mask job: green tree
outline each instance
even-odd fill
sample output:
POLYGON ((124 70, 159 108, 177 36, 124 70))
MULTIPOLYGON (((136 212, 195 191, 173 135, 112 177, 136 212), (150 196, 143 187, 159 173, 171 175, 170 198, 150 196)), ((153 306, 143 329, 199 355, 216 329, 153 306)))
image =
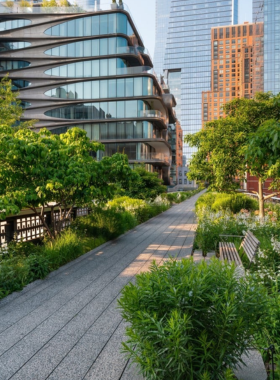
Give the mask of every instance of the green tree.
POLYGON ((257 194, 259 199, 259 206, 260 218, 264 217, 264 201, 276 195, 280 194, 279 188, 280 174, 280 123, 274 120, 270 120, 262 125, 255 133, 249 136, 248 145, 244 147, 243 151, 248 172, 258 178, 258 190, 257 194), (263 186, 266 180, 271 177, 272 175, 274 179, 271 187, 277 190, 274 193, 264 196, 263 186))
POLYGON ((159 195, 166 192, 166 186, 163 185, 163 181, 158 177, 158 173, 153 173, 146 170, 145 169, 144 165, 140 165, 134 169, 134 175, 129 182, 128 187, 122 184, 122 188, 125 190, 125 194, 133 198, 142 199, 149 199, 153 200, 159 195))
MULTIPOLYGON (((211 189, 219 191, 232 191, 240 186, 240 182, 244 180, 246 171, 252 174, 256 170, 250 171, 252 167, 252 162, 249 158, 249 154, 245 155, 249 143, 253 136, 264 123, 272 119, 276 121, 280 121, 280 95, 274 96, 269 93, 257 93, 254 99, 235 99, 225 105, 224 110, 226 114, 225 118, 207 123, 205 128, 196 134, 190 134, 185 137, 185 142, 191 146, 197 148, 197 152, 194 154, 190 164, 190 170, 188 177, 193 180, 204 180, 209 182, 211 189)), ((269 151, 265 157, 268 159, 269 151)), ((271 174, 272 167, 268 172, 271 174)))
POLYGON ((0 116, 1 124, 11 126, 20 120, 22 113, 22 109, 20 106, 20 102, 21 101, 17 100, 18 92, 12 91, 12 87, 11 80, 6 76, 1 79, 0 86, 0 116))
POLYGON ((31 127, 35 122, 35 120, 30 121, 26 122, 20 122, 20 119, 23 113, 23 109, 20 105, 21 101, 17 99, 19 92, 12 90, 12 81, 6 76, 1 79, 0 84, 0 115, 1 125, 11 126, 17 125, 23 127, 31 127))
POLYGON ((74 206, 92 205, 92 201, 99 202, 104 202, 113 197, 116 188, 115 183, 119 181, 125 182, 129 180, 132 171, 129 167, 127 157, 120 154, 105 158, 99 162, 92 158, 91 153, 104 148, 100 143, 91 142, 84 131, 78 128, 74 128, 61 135, 54 135, 46 129, 42 129, 38 134, 27 128, 17 130, 3 125, 0 132, 0 217, 4 219, 7 215, 17 213, 24 208, 29 208, 40 218, 50 238, 54 239, 59 232, 64 221, 69 219, 74 206), (52 228, 50 228, 45 221, 44 214, 46 206, 51 209, 52 228), (55 222, 54 213, 55 208, 59 210, 59 220, 55 222))
POLYGON ((50 7, 48 8, 54 7, 58 7, 58 5, 56 1, 57 0, 43 0, 41 6, 44 7, 50 7))
POLYGON ((20 7, 33 7, 33 3, 26 0, 21 0, 19 3, 20 7))

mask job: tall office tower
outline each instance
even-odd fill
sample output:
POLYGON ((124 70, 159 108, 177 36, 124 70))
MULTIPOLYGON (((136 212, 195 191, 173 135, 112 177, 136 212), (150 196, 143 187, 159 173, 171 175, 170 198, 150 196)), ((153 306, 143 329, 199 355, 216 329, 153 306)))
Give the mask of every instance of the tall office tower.
POLYGON ((278 94, 280 91, 280 4, 279 0, 264 0, 264 91, 270 91, 274 94, 278 94))
POLYGON ((37 119, 36 128, 47 127, 54 133, 61 133, 74 126, 78 126, 86 131, 91 139, 101 141, 105 146, 105 152, 99 152, 99 157, 125 151, 131 165, 140 162, 144 163, 148 170, 158 172, 168 185, 171 160, 171 149, 168 139, 168 124, 177 122, 174 112, 175 100, 172 94, 165 94, 156 77, 150 71, 153 65, 128 11, 115 4, 93 8, 80 3, 78 7, 61 7, 56 9, 40 8, 21 8, 15 3, 13 8, 8 8, 3 5, 0 9, 0 57, 1 77, 9 73, 15 89, 20 89, 19 97, 26 107, 23 120, 37 119))
POLYGON ((245 23, 242 25, 213 28, 211 32, 212 57, 211 64, 211 91, 202 92, 202 114, 203 126, 207 121, 216 120, 224 115, 221 106, 234 98, 252 98, 256 92, 263 91, 264 84, 263 63, 263 23, 245 23))
POLYGON ((263 22, 264 20, 264 0, 253 0, 253 22, 263 22))
MULTIPOLYGON (((237 14, 234 10, 238 3, 236 0, 206 0, 202 1, 190 0, 156 0, 156 26, 155 69, 160 75, 163 69, 172 93, 173 92, 178 105, 177 117, 180 122, 184 136, 188 133, 195 133, 201 129, 201 92, 210 88, 211 42, 211 28, 215 26, 224 26, 232 24, 236 19, 237 14)), ((183 152, 183 158, 185 158, 185 162, 189 160, 194 150, 184 143, 183 152)))

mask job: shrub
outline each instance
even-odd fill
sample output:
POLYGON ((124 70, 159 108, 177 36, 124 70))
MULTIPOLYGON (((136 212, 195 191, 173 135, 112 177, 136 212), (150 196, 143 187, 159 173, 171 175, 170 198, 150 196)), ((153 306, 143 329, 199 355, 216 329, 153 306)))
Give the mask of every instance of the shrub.
POLYGON ((90 215, 82 217, 76 219, 71 226, 72 229, 77 229, 81 234, 93 237, 102 237, 108 240, 113 239, 119 236, 124 233, 128 230, 136 226, 137 222, 134 216, 130 213, 120 208, 113 208, 103 209, 96 207, 90 215))
POLYGON ((258 202, 254 199, 250 197, 243 194, 220 194, 216 197, 215 201, 212 206, 212 210, 214 211, 225 210, 230 209, 233 213, 237 213, 241 211, 240 210, 244 209, 251 210, 257 210, 258 208, 258 202))
POLYGON ((234 266, 227 265, 215 259, 208 264, 204 262, 197 264, 188 258, 181 261, 170 260, 162 266, 152 265, 150 272, 142 273, 136 277, 136 283, 127 285, 123 290, 119 303, 123 317, 131 325, 125 330, 129 340, 123 344, 124 351, 132 361, 138 364, 144 376, 150 380, 186 380, 200 380, 205 379, 214 380, 230 378, 230 373, 227 367, 232 368, 240 361, 242 355, 252 346, 254 334, 262 329, 266 313, 267 297, 265 288, 256 284, 252 277, 242 278, 236 278, 234 266))
POLYGON ((82 239, 78 235, 78 234, 70 229, 66 229, 55 241, 50 241, 45 244, 43 251, 44 256, 48 259, 50 268, 52 270, 56 269, 74 259, 80 256, 84 253, 82 239))
POLYGON ((258 202, 254 199, 244 194, 234 193, 230 194, 224 193, 206 193, 197 200, 196 205, 196 210, 199 211, 203 208, 207 207, 211 208, 212 211, 229 210, 234 213, 238 213, 241 209, 254 210, 258 210, 258 202))

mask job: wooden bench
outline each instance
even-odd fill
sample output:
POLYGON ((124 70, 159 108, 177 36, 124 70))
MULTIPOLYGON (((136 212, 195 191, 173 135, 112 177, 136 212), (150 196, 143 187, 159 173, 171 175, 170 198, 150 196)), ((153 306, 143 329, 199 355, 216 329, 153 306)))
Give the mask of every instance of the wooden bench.
MULTIPOLYGON (((250 264, 254 261, 257 251, 259 247, 260 243, 256 237, 254 236, 252 232, 248 230, 244 236, 232 235, 220 235, 220 237, 232 238, 233 237, 243 238, 242 242, 239 249, 239 251, 242 247, 247 256, 249 260, 250 264)), ((238 252, 234 244, 229 242, 219 242, 219 248, 220 258, 229 262, 235 262, 237 266, 242 266, 242 262, 238 252)))

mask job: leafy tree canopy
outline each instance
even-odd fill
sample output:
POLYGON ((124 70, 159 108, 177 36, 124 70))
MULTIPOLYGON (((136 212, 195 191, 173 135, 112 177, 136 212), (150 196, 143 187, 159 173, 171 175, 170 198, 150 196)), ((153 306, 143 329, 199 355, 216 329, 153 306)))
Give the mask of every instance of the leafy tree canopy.
POLYGON ((37 133, 27 128, 16 130, 10 127, 1 126, 0 134, 0 217, 5 218, 8 214, 20 212, 22 208, 31 208, 41 219, 50 237, 54 238, 55 233, 59 231, 64 220, 68 218, 74 206, 82 206, 91 204, 93 200, 97 202, 105 201, 113 197, 115 189, 114 183, 118 181, 125 182, 129 180, 131 172, 126 156, 119 154, 105 158, 99 162, 93 159, 90 153, 104 148, 100 143, 91 142, 84 131, 78 128, 74 128, 61 135, 53 135, 46 128, 37 133), (60 211, 60 221, 56 224, 52 219, 53 231, 48 228, 43 218, 45 207, 51 207, 52 213, 56 206, 60 211))
POLYGON ((124 189, 123 194, 129 196, 133 198, 142 199, 148 200, 149 199, 153 200, 159 195, 166 192, 166 186, 163 185, 163 181, 158 177, 158 173, 154 173, 150 172, 145 169, 144 165, 140 165, 135 168, 133 178, 129 181, 128 186, 122 184, 122 188, 124 189))
MULTIPOLYGON (((264 181, 272 174, 272 168, 275 176, 277 165, 277 146, 276 142, 278 138, 277 126, 280 119, 280 95, 274 96, 270 93, 257 93, 254 99, 235 99, 229 102, 223 107, 227 117, 207 123, 205 128, 196 134, 190 134, 185 137, 185 141, 191 146, 197 148, 197 152, 194 154, 190 164, 190 172, 188 177, 193 180, 204 180, 209 182, 211 188, 218 191, 232 191, 240 186, 240 182, 245 178, 245 171, 260 178, 262 186, 264 181)), ((263 193, 258 195, 263 199, 263 193)))

